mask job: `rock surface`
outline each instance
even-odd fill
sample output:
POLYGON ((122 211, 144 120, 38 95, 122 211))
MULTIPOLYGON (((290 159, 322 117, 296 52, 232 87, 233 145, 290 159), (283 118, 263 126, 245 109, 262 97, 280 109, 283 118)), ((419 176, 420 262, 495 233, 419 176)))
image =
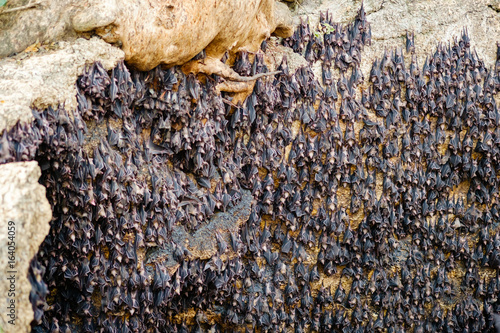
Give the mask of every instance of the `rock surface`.
POLYGON ((31 109, 32 107, 43 108, 50 106, 56 106, 63 102, 68 109, 74 109, 76 105, 76 92, 75 83, 78 77, 83 71, 85 65, 100 61, 107 70, 113 68, 125 56, 121 50, 108 44, 96 37, 89 40, 79 39, 73 42, 61 42, 59 48, 53 51, 38 53, 23 60, 19 60, 12 58, 7 58, 0 61, 0 130, 9 129, 19 121, 28 122, 33 119, 31 109))
MULTIPOLYGON (((154 67, 157 63, 182 64, 206 47, 207 56, 220 57, 226 50, 255 49, 276 27, 287 26, 286 21, 278 22, 285 16, 274 14, 278 9, 273 2, 255 0, 246 2, 223 3, 225 12, 219 16, 204 10, 199 11, 196 25, 186 19, 192 11, 185 2, 172 2, 171 6, 159 10, 157 1, 150 1, 152 10, 129 3, 120 17, 117 10, 118 1, 83 1, 78 4, 81 9, 76 8, 73 1, 45 1, 38 7, 17 13, 9 18, 0 16, 0 57, 22 50, 37 40, 48 41, 75 36, 73 29, 83 32, 97 29, 97 33, 108 42, 121 42, 124 52, 96 38, 89 40, 80 39, 69 43, 62 43, 58 50, 32 56, 23 60, 7 59, 0 61, 0 129, 11 128, 17 121, 28 122, 32 119, 30 106, 44 107, 64 102, 68 110, 76 106, 74 83, 87 63, 101 61, 106 69, 111 69, 123 58, 143 69, 154 67), (239 13, 250 12, 255 20, 263 23, 250 29, 239 13), (201 26, 206 34, 190 47, 186 47, 186 39, 198 33, 201 26), (147 22, 139 36, 133 36, 139 22, 147 22), (225 25, 228 17, 238 18, 225 28, 219 28, 222 21, 225 25), (164 50, 164 43, 156 43, 160 35, 172 48, 164 50), (154 37, 140 42, 135 39, 145 35, 154 37), (186 36, 171 33, 180 30, 186 32, 186 36), (217 23, 207 29, 208 21, 217 23), (156 34, 152 32, 155 26, 160 27, 156 34), (159 19, 152 21, 151 15, 159 19)), ((500 4, 495 0, 462 1, 384 1, 366 0, 364 4, 372 30, 372 45, 364 49, 361 67, 366 78, 374 59, 381 56, 386 48, 404 48, 406 31, 415 31, 416 56, 422 66, 426 52, 434 49, 438 41, 448 43, 466 27, 479 56, 489 66, 493 66, 496 56, 495 38, 500 37, 500 4)), ((38 226, 50 219, 50 209, 45 200, 45 191, 37 182, 40 172, 34 161, 29 163, 9 164, 0 167, 0 189, 3 201, 0 207, 0 225, 4 231, 7 219, 13 219, 19 227, 17 235, 27 239, 19 240, 19 271, 26 272, 30 261, 48 230, 48 224, 43 228, 38 226), (29 206, 42 208, 27 208, 19 215, 14 214, 16 208, 29 206), (30 221, 37 224, 36 232, 27 225, 30 221), (17 193, 24 198, 14 202, 17 193), (20 251, 29 244, 24 254, 20 251)), ((306 0, 297 6, 296 21, 307 16, 313 25, 317 24, 320 11, 329 11, 337 22, 351 21, 360 5, 359 1, 344 0, 336 1, 306 0)), ((21 326, 27 329, 32 317, 28 296, 30 284, 20 279, 17 287, 25 299, 20 299, 18 317, 16 332, 21 326)), ((279 45, 270 45, 274 62, 279 63, 283 54, 288 52, 291 71, 306 63, 304 58, 279 45)), ((28 1, 11 1, 8 6, 24 5, 28 1)), ((345 197, 339 196, 339 202, 349 202, 349 192, 345 197)), ((211 238, 212 254, 216 251, 216 240, 211 238)), ((5 242, 5 232, 0 232, 0 244, 5 242)), ((315 67, 315 73, 321 77, 321 67, 315 67)), ((2 322, 1 327, 8 332, 8 325, 2 322)), ((2 321, 8 319, 2 310, 2 321)), ((0 253, 2 260, 7 257, 4 252, 0 253)), ((208 9, 212 3, 203 4, 208 9)), ((1 252, 6 248, 0 245, 1 252)), ((325 285, 333 284, 326 280, 325 285)))
POLYGON ((0 292, 3 309, 0 313, 0 328, 5 332, 27 332, 31 330, 29 325, 33 318, 33 312, 29 297, 32 287, 27 276, 31 259, 38 251, 39 246, 44 239, 50 228, 49 224, 52 215, 50 206, 45 197, 45 188, 38 183, 41 172, 37 162, 21 162, 19 163, 11 163, 0 166, 0 265, 1 269, 0 292), (11 282, 5 278, 15 274, 15 299, 17 318, 14 326, 7 322, 12 319, 7 316, 6 306, 5 302, 9 299, 8 294, 11 287, 11 282), (8 238, 8 226, 15 226, 15 267, 9 267, 8 258, 8 242, 12 240, 8 238), (13 270, 17 273, 8 273, 13 270))
MULTIPOLYGON (((148 0, 135 1, 125 0, 112 0, 100 1, 92 0, 80 1, 68 0, 62 1, 47 0, 34 2, 39 5, 7 13, 0 12, 0 57, 19 52, 35 42, 51 42, 83 35, 93 30, 106 41, 120 45, 125 52, 126 61, 142 70, 148 70, 160 64, 175 65, 183 64, 206 48, 207 56, 219 59, 227 50, 235 52, 240 50, 257 51, 262 41, 274 33, 279 36, 287 37, 292 31, 291 19, 286 5, 270 0, 253 0, 249 1, 229 0, 219 1, 213 0, 200 2, 195 0, 183 1, 174 0, 170 1, 148 0)), ((5 9, 10 10, 25 6, 27 1, 22 0, 9 2, 5 9)))
MULTIPOLYGON (((6 6, 0 9, 0 58, 14 54, 23 51, 29 46, 37 42, 52 42, 60 40, 64 37, 77 36, 70 27, 70 16, 75 9, 73 5, 77 2, 73 0, 60 0, 56 1, 48 0, 39 0, 35 1, 25 0, 8 0, 6 6), (30 3, 38 5, 21 10, 17 10, 7 13, 3 13, 4 10, 10 11, 25 6, 30 3)), ((80 5, 85 5, 83 0, 80 5)))
POLYGON ((103 4, 97 3, 82 10, 73 19, 73 27, 79 31, 95 30, 105 40, 111 43, 119 43, 124 51, 126 61, 141 70, 150 70, 159 64, 182 65, 205 49, 208 57, 220 59, 226 51, 234 52, 245 50, 254 52, 258 50, 262 41, 275 32, 280 36, 287 36, 292 32, 292 27, 287 16, 288 12, 285 5, 277 3, 273 0, 252 0, 248 1, 230 0, 219 1, 213 0, 200 2, 195 0, 166 2, 155 0, 147 1, 108 1, 106 6, 108 11, 115 14, 116 19, 109 18, 95 19, 95 14, 102 11, 103 4))

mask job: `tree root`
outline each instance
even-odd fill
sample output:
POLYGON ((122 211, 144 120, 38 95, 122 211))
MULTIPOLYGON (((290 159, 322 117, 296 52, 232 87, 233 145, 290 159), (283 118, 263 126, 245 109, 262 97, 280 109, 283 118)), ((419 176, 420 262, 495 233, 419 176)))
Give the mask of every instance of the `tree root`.
POLYGON ((262 73, 251 76, 242 76, 237 73, 226 64, 223 63, 218 59, 211 58, 207 57, 206 59, 191 61, 182 66, 183 73, 203 73, 208 75, 215 74, 225 79, 226 81, 219 84, 217 88, 219 91, 232 92, 245 92, 253 88, 253 85, 256 80, 263 77, 275 75, 281 73, 280 71, 275 71, 266 73, 262 73))

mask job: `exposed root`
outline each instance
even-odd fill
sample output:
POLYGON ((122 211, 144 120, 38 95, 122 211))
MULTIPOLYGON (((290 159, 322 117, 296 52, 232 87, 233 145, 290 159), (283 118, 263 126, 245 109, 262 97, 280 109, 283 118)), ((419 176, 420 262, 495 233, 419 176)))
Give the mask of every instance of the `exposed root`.
POLYGON ((242 82, 249 82, 254 81, 262 77, 275 75, 281 72, 279 71, 270 72, 266 73, 262 73, 247 77, 241 76, 232 69, 226 64, 225 64, 218 59, 210 58, 206 58, 202 60, 191 61, 183 65, 182 69, 186 74, 191 73, 204 73, 208 75, 215 74, 220 76, 227 80, 231 81, 242 82))
POLYGON ((251 92, 253 88, 254 84, 254 82, 241 82, 229 81, 225 81, 220 83, 216 87, 219 92, 221 91, 225 92, 234 93, 251 92))

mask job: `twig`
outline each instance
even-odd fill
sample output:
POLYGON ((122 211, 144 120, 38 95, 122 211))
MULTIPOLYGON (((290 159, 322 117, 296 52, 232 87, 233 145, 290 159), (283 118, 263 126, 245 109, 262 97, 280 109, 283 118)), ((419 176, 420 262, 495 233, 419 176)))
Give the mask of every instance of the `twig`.
POLYGON ((29 9, 37 6, 43 3, 40 0, 39 2, 31 3, 30 3, 26 5, 13 8, 7 9, 0 11, 0 15, 1 15, 13 12, 18 11, 29 9))
POLYGON ((241 105, 239 106, 224 98, 222 98, 222 101, 227 104, 237 108, 240 107, 241 107, 241 105))

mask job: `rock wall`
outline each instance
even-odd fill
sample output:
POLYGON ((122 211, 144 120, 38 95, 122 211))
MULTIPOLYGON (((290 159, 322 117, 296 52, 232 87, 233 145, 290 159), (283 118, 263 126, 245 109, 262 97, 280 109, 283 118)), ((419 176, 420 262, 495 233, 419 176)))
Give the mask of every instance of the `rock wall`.
MULTIPOLYGON (((75 84, 77 76, 83 72, 85 66, 99 61, 105 70, 109 70, 124 58, 139 67, 153 67, 160 63, 172 64, 186 62, 207 47, 208 54, 220 58, 219 52, 236 51, 242 48, 253 50, 274 31, 284 36, 292 29, 282 5, 271 1, 235 2, 227 1, 216 3, 173 3, 169 5, 141 3, 126 1, 78 1, 49 1, 31 2, 13 0, 0 10, 0 58, 26 50, 16 57, 4 59, 0 65, 0 80, 2 88, 0 95, 0 127, 4 133, 18 124, 30 124, 33 120, 32 108, 44 108, 62 103, 68 109, 75 109, 77 102, 75 84), (88 39, 75 39, 79 36, 90 36, 84 32, 95 30, 106 40, 120 45, 126 53, 96 38, 88 39), (197 35, 196 42, 188 48, 183 41, 191 38, 197 35), (147 29, 134 32, 137 28, 145 28, 144 22, 152 23, 147 29), (227 17, 239 18, 230 26, 227 17), (143 14, 137 17, 137 10, 143 14), (241 20, 246 15, 249 19, 241 20)), ((29 306, 25 299, 21 299, 24 306, 18 314, 24 321, 16 326, 16 330, 23 330, 34 316, 25 313, 29 306)), ((29 256, 23 256, 20 274, 24 280, 33 253, 29 256)), ((46 222, 41 218, 38 222, 43 239, 46 222)), ((6 190, 12 185, 6 177, 1 184, 6 190)), ((23 155, 33 157, 35 153, 28 148, 23 155)), ((39 140, 31 138, 30 142, 35 145, 39 144, 39 140)), ((4 161, 13 161, 17 158, 12 155, 4 161)), ((19 125, 19 133, 27 129, 19 125)), ((43 194, 39 199, 47 204, 43 194)), ((16 169, 17 164, 7 164, 16 169)), ((8 219, 1 217, 6 224, 8 219)))
POLYGON ((124 52, 96 38, 88 40, 80 39, 73 42, 62 42, 53 50, 41 51, 23 59, 9 58, 3 59, 0 64, 0 80, 2 87, 0 94, 0 128, 8 130, 18 122, 25 123, 31 122, 33 118, 31 109, 64 104, 70 109, 74 109, 77 105, 75 84, 77 78, 83 71, 86 65, 92 64, 99 60, 107 70, 115 67, 119 60, 124 58, 124 52))
POLYGON ((78 31, 88 31, 96 29, 98 34, 106 41, 120 44, 126 55, 126 61, 141 70, 150 70, 159 64, 176 65, 183 65, 205 49, 207 57, 219 60, 227 52, 235 53, 242 50, 255 52, 259 49, 261 42, 275 31, 284 38, 291 30, 287 11, 282 9, 283 4, 277 3, 273 0, 257 0, 245 1, 227 0, 225 1, 171 1, 166 4, 162 1, 109 1, 104 11, 114 13, 114 18, 100 22, 95 19, 97 13, 102 11, 103 4, 99 2, 79 12, 73 19, 73 26, 78 31))
MULTIPOLYGON (((70 0, 56 1, 9 0, 5 6, 0 9, 0 57, 10 56, 16 53, 21 52, 31 45, 37 43, 44 43, 56 42, 68 35, 76 36, 70 27, 71 12, 75 10, 73 6, 75 2, 70 0), (38 5, 25 7, 29 4, 36 4, 38 5), (21 10, 15 10, 20 8, 25 8, 21 10), (3 11, 10 11, 7 14, 3 11)), ((84 1, 81 5, 85 6, 84 1)))
POLYGON ((33 308, 39 306, 35 302, 32 306, 32 299, 40 287, 43 291, 43 286, 28 278, 28 272, 31 260, 37 253, 50 228, 49 223, 52 217, 51 208, 45 197, 45 187, 38 183, 41 172, 36 162, 26 162, 4 164, 0 166, 0 217, 0 227, 2 231, 0 235, 0 249, 2 273, 0 288, 4 309, 0 315, 0 326, 4 332, 20 332, 27 331, 34 316, 33 308), (11 311, 7 307, 14 303, 14 316, 10 317, 11 311))
MULTIPOLYGON (((48 308, 41 297, 35 329, 93 330, 109 326, 139 331, 190 327, 202 329, 283 329, 328 330, 334 325, 352 328, 379 325, 401 329, 431 330, 430 324, 484 330, 493 324, 492 313, 498 310, 494 295, 498 230, 496 182, 482 175, 491 155, 494 170, 497 139, 495 116, 498 73, 495 37, 500 35, 498 4, 492 1, 457 2, 443 1, 365 1, 366 16, 358 16, 359 1, 306 1, 296 4, 295 18, 298 34, 284 41, 272 36, 254 58, 253 54, 271 31, 286 37, 290 30, 281 6, 268 1, 239 3, 223 2, 222 7, 191 11, 183 2, 163 7, 152 1, 151 7, 119 1, 71 3, 55 10, 50 1, 32 9, 30 20, 43 15, 42 29, 35 29, 24 10, 0 22, 17 32, 0 35, 10 39, 7 54, 21 50, 38 38, 45 41, 76 37, 78 33, 93 30, 105 40, 122 47, 122 51, 97 39, 61 43, 54 51, 2 60, 0 80, 8 88, 0 92, 0 112, 4 130, 2 161, 37 160, 54 214, 50 232, 30 272, 33 288, 49 287, 48 308), (415 84, 429 86, 429 78, 446 73, 447 67, 435 64, 441 56, 453 67, 457 58, 474 63, 467 68, 484 91, 473 101, 485 116, 476 118, 448 110, 443 119, 463 122, 464 128, 439 125, 440 115, 408 115, 413 97, 404 94, 415 84), (456 176, 460 181, 427 200, 434 187, 420 180, 418 164, 428 167, 431 162, 446 170, 452 155, 473 159, 480 170, 476 177, 467 170, 456 176), (347 158, 348 169, 337 166, 327 174, 338 183, 322 189, 324 157, 296 157, 302 146, 314 156, 314 141, 320 145, 329 141, 347 158), (355 20, 369 23, 340 43, 358 43, 326 54, 324 36, 355 20), (239 231, 220 229, 221 216, 249 206, 241 186, 252 190, 252 215, 238 219, 239 231), (251 80, 249 99, 218 92, 225 81, 251 80), (377 78, 371 67, 375 61, 394 88, 376 102, 377 78), (143 74, 116 63, 123 58, 140 69, 149 69, 159 63, 182 65, 205 49, 200 55, 181 70, 156 68, 143 74), (196 18, 215 22, 189 48, 182 43, 201 28, 196 18), (398 296, 410 302, 405 315, 383 310, 398 296), (373 206, 393 225, 381 228, 372 224, 373 206), (352 118, 343 103, 351 99, 366 108, 352 118), (411 148, 405 142, 405 132, 414 134, 416 124, 425 128, 411 148), (353 255, 333 260, 322 257, 334 247, 353 255), (270 79, 260 78, 254 88, 252 76, 278 69, 283 72, 270 79), (423 198, 408 197, 412 181, 425 193, 423 198), (306 207, 303 213, 289 212, 291 199, 306 207), (362 150, 358 165, 349 161, 354 146, 362 150), (325 234, 324 221, 335 219, 338 229, 325 234), (424 59, 431 58, 437 71, 425 74, 424 59), (396 181, 398 171, 413 174, 416 180, 396 181), (474 154, 457 147, 469 137, 474 154), (52 23, 48 10, 58 11, 63 19, 52 23), (231 51, 227 66, 219 60, 226 51, 231 51), (328 115, 319 100, 337 109, 328 115), (210 249, 202 246, 200 234, 209 238, 210 249), (405 290, 400 282, 414 287, 419 296, 405 290), (435 241, 443 227, 449 239, 435 241), (228 30, 218 24, 231 16, 228 30), (333 143, 322 135, 333 129, 333 143), (250 13, 250 20, 240 19, 239 12, 250 13), (406 51, 407 34, 415 39, 406 51), (430 143, 424 138, 439 136, 439 142, 430 143), (98 59, 103 65, 83 68, 98 59), (379 240, 367 243, 366 232, 379 240), (163 208, 167 219, 154 216, 163 208), (129 15, 137 5, 141 15, 129 15), (60 248, 59 259, 49 249, 60 248), (138 36, 131 34, 145 21, 138 36), (203 304, 205 311, 196 311, 196 303, 203 304), (358 177, 361 187, 347 178, 358 177), (162 179, 162 171, 176 175, 162 179), (373 144, 375 155, 364 149, 373 144), (478 134, 467 135, 476 125, 478 134), (372 162, 377 154, 384 162, 372 162), (73 178, 71 170, 83 170, 73 178), (484 137, 490 132, 494 144, 484 137), (406 272, 421 282, 409 280, 406 272), (30 113, 33 106, 44 110, 30 113), (411 75, 402 81, 397 75, 411 75), (209 74, 194 76, 188 72, 209 74)), ((435 102, 446 110, 462 102, 463 96, 454 104, 446 98, 460 94, 446 83, 435 102)), ((435 169, 426 169, 425 176, 447 178, 435 169)), ((430 108, 417 104, 421 113, 430 108)))
POLYGON ((125 58, 128 63, 142 70, 149 70, 160 64, 173 65, 184 64, 204 50, 209 58, 220 60, 225 52, 235 53, 241 50, 256 52, 262 41, 274 33, 282 37, 288 36, 292 29, 289 13, 285 5, 274 0, 254 0, 241 2, 233 0, 215 1, 158 1, 146 0, 138 1, 118 0, 96 1, 92 0, 80 1, 41 1, 32 6, 23 5, 26 1, 10 1, 2 10, 11 11, 9 15, 0 13, 1 40, 0 57, 19 52, 35 42, 51 42, 70 38, 90 32, 95 32, 108 42, 119 45, 125 53, 125 58), (23 10, 14 11, 16 7, 23 10))
MULTIPOLYGON (((415 34, 416 55, 420 65, 423 63, 429 52, 434 49, 439 42, 447 44, 459 35, 463 28, 467 28, 473 46, 489 68, 493 66, 496 59, 495 36, 499 35, 500 29, 498 1, 492 0, 470 1, 381 1, 369 0, 363 2, 367 15, 367 19, 371 22, 372 32, 372 45, 364 49, 363 62, 361 66, 363 73, 368 73, 375 58, 380 58, 385 49, 405 48, 407 30, 415 34)), ((299 17, 309 17, 313 26, 319 21, 319 11, 329 12, 335 22, 347 22, 353 19, 360 4, 360 1, 306 1, 298 7, 295 15, 297 24, 299 17)))

